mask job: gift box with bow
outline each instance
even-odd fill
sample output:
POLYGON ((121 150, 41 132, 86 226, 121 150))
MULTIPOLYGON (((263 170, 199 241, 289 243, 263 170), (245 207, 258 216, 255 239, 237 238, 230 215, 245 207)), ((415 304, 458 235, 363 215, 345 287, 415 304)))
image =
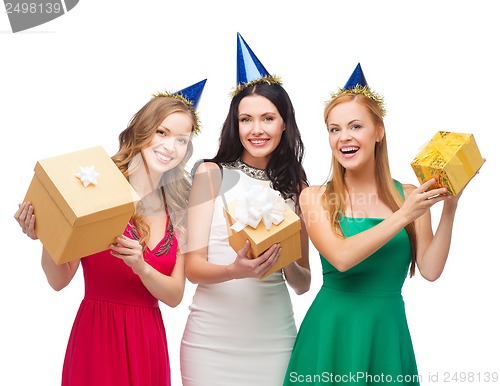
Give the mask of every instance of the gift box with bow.
POLYGON ((281 253, 278 260, 261 279, 266 277, 301 257, 300 224, 300 219, 277 192, 267 187, 255 185, 244 195, 224 209, 224 213, 228 228, 228 236, 231 247, 237 252, 244 246, 246 240, 250 241, 250 250, 247 256, 254 258, 260 255, 276 243, 280 243, 281 253))
POLYGON ((435 178, 437 182, 437 187, 446 187, 450 195, 457 195, 476 173, 485 161, 479 151, 473 135, 451 132, 439 131, 433 137, 419 152, 411 163, 413 169, 420 183, 427 181, 432 178, 435 178))
POLYGON ((135 209, 135 203, 140 199, 121 172, 102 147, 95 147, 38 161, 34 167, 34 176, 23 201, 30 201, 34 208, 36 219, 34 231, 57 265, 63 263, 108 249, 110 244, 114 242, 116 237, 122 234, 135 209))

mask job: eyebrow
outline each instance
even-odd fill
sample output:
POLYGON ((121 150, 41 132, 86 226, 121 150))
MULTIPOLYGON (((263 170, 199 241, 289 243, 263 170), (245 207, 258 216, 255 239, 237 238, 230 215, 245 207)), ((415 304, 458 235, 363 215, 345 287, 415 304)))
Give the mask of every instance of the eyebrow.
MULTIPOLYGON (((354 119, 350 121, 349 120, 348 125, 354 124, 352 123, 356 122, 362 122, 362 120, 358 119, 354 119)), ((341 126, 337 123, 329 123, 328 126, 341 126)))
MULTIPOLYGON (((172 131, 170 129, 160 124, 159 127, 160 127, 169 132, 170 134, 172 131)), ((184 133, 182 134, 177 135, 179 136, 186 137, 190 137, 191 135, 191 133, 184 133)))
MULTIPOLYGON (((271 115, 275 116, 280 115, 274 112, 265 112, 265 113, 258 115, 261 116, 271 115)), ((252 116, 254 115, 247 113, 243 112, 239 114, 238 113, 238 117, 245 116, 252 116)))

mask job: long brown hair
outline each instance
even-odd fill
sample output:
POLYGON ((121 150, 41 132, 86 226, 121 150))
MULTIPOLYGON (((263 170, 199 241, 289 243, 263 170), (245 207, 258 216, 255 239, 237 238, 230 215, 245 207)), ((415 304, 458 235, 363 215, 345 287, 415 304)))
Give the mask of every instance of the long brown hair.
MULTIPOLYGON (((332 156, 332 161, 329 181, 326 185, 326 189, 321 198, 323 208, 329 213, 331 225, 338 235, 345 236, 341 229, 339 220, 345 211, 347 202, 345 177, 345 168, 340 164, 336 158, 332 156)), ((385 134, 382 139, 375 144, 375 173, 378 197, 394 212, 401 208, 404 199, 397 189, 391 176, 389 165, 386 136, 385 134)), ((324 113, 325 124, 329 114, 333 108, 340 104, 351 101, 355 101, 366 107, 372 117, 375 125, 384 128, 383 113, 379 104, 375 101, 361 94, 345 93, 336 97, 325 106, 324 113)), ((415 271, 416 257, 416 237, 415 224, 412 222, 405 227, 407 233, 411 244, 412 254, 410 269, 410 278, 414 275, 415 271)))
MULTIPOLYGON (((132 161, 144 148, 148 146, 162 121, 169 115, 176 112, 182 112, 188 114, 192 121, 192 132, 194 129, 196 120, 191 110, 180 100, 164 96, 159 96, 152 99, 135 114, 130 121, 127 128, 119 134, 119 149, 112 159, 127 179, 132 171, 129 167, 132 161)), ((178 166, 164 173, 160 182, 160 187, 163 191, 169 215, 175 230, 180 238, 181 248, 186 238, 186 215, 188 195, 191 184, 189 174, 186 170, 186 164, 193 153, 193 144, 189 141, 186 154, 178 166)), ((131 219, 141 236, 140 242, 143 246, 149 238, 150 230, 144 218, 136 211, 131 219)))

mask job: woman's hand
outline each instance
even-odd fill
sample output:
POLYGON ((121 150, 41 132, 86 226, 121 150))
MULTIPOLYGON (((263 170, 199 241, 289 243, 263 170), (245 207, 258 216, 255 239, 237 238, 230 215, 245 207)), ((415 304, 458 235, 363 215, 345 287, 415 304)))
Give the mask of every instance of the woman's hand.
POLYGON ((275 244, 273 245, 261 255, 254 259, 250 259, 247 255, 251 245, 247 239, 243 248, 238 251, 235 261, 228 267, 231 277, 234 279, 253 277, 258 278, 262 276, 275 264, 279 257, 281 252, 281 248, 279 244, 275 244))
MULTIPOLYGON (((477 175, 478 175, 480 170, 478 170, 474 175, 465 185, 455 196, 449 195, 444 202, 444 205, 448 207, 456 207, 461 196, 463 192, 472 179, 473 178, 477 175)), ((486 163, 486 159, 483 158, 483 165, 485 161, 486 163)))
POLYGON ((413 190, 406 198, 400 210, 406 219, 407 223, 411 223, 421 216, 436 203, 445 200, 447 196, 447 188, 442 188, 430 189, 436 183, 435 179, 431 179, 425 182, 421 185, 413 190))
POLYGON ((116 237, 116 243, 110 245, 110 253, 114 256, 123 260, 135 273, 139 275, 147 268, 147 264, 144 260, 143 253, 143 249, 139 241, 131 239, 127 237, 121 236, 116 237))
POLYGON ((29 237, 34 240, 38 239, 35 232, 35 219, 34 210, 30 202, 25 202, 19 205, 19 209, 15 212, 14 217, 18 223, 21 227, 23 232, 29 237))

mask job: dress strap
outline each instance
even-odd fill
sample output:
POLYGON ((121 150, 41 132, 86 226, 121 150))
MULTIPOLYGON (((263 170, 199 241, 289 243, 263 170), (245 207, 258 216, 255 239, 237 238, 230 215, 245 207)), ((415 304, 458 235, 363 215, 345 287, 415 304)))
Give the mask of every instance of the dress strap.
POLYGON ((393 179, 395 185, 402 198, 404 199, 405 197, 403 186, 398 180, 393 179))
POLYGON ((167 202, 165 191, 163 186, 161 186, 161 191, 163 199, 165 210, 167 218, 167 223, 168 233, 172 235, 173 235, 174 231, 173 224, 171 220, 171 216, 170 216, 168 207, 167 202))

